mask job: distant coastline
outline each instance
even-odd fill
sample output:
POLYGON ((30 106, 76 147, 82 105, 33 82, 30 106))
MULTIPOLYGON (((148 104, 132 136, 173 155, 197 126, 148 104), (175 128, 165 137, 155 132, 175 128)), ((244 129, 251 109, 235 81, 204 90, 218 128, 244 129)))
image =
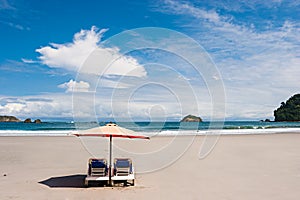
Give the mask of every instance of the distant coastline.
POLYGON ((18 118, 14 116, 2 115, 4 116, 0 116, 0 122, 19 122, 30 123, 34 123, 39 124, 43 122, 39 119, 35 119, 33 122, 30 118, 28 118, 23 121, 18 118))

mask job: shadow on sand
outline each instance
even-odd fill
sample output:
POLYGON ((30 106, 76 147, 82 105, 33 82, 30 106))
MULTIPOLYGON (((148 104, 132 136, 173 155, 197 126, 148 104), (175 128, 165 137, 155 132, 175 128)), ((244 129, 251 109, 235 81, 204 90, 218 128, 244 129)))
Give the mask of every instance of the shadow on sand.
POLYGON ((86 175, 71 175, 69 176, 51 177, 51 178, 38 182, 51 188, 83 188, 85 187, 84 182, 86 175))

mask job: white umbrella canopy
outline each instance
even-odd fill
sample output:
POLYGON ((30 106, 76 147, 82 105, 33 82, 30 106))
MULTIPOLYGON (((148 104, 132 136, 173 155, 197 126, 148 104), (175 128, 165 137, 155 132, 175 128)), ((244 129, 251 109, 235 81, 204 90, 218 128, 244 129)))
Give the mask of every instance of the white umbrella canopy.
POLYGON ((87 137, 108 137, 110 138, 110 142, 109 161, 109 184, 112 185, 111 179, 112 161, 112 138, 115 137, 121 138, 138 139, 150 139, 150 137, 136 134, 134 131, 121 127, 113 123, 109 123, 104 126, 102 126, 85 130, 78 131, 78 133, 73 134, 78 137, 84 136, 87 137))
POLYGON ((74 135, 78 137, 83 136, 105 137, 118 137, 122 138, 139 139, 151 139, 147 136, 139 135, 135 132, 132 130, 127 129, 119 126, 113 123, 109 123, 104 126, 102 126, 85 130, 78 131, 78 133, 74 134, 74 135))

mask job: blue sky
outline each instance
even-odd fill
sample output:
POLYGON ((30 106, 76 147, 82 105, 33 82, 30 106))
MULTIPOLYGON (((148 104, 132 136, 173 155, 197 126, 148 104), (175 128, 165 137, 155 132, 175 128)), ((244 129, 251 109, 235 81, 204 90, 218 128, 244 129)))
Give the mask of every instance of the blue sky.
MULTIPOLYGON (((110 46, 105 42, 115 35, 131 29, 146 27, 161 27, 180 32, 198 42, 209 55, 219 72, 225 89, 226 99, 224 103, 226 107, 225 119, 247 119, 252 120, 272 118, 274 109, 294 93, 299 93, 300 61, 300 1, 287 1, 283 0, 267 1, 176 1, 170 0, 156 1, 42 1, 0 0, 0 52, 0 115, 15 115, 20 117, 69 118, 75 114, 72 105, 74 95, 83 104, 75 115, 84 118, 92 118, 95 114, 99 119, 112 118, 127 118, 148 120, 160 118, 162 114, 176 120, 189 113, 199 115, 208 120, 211 116, 212 103, 209 89, 205 84, 205 79, 194 72, 190 64, 170 53, 159 50, 143 50, 131 52, 127 55, 121 55, 123 45, 110 46), (77 73, 83 62, 95 48, 108 52, 101 54, 100 58, 104 61, 108 57, 120 56, 120 60, 105 74, 83 72, 79 77, 77 73), (191 106, 196 103, 184 98, 178 105, 178 97, 188 97, 196 95, 197 107, 191 106), (115 93, 119 97, 112 108, 112 100, 115 93), (156 82, 149 85, 149 81, 156 82), (97 82, 100 78, 101 85, 97 82)), ((178 41, 174 40, 174 48, 178 41)))

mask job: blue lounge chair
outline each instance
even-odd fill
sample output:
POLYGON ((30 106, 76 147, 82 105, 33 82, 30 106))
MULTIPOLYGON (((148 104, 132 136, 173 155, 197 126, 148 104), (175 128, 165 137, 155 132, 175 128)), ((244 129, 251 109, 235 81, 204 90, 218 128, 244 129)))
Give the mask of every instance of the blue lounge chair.
POLYGON ((127 176, 133 173, 132 167, 132 163, 131 159, 127 158, 115 158, 114 161, 114 175, 117 176, 127 176))
POLYGON ((102 177, 107 175, 108 172, 107 161, 106 159, 102 159, 90 158, 89 161, 89 169, 88 174, 91 176, 102 176, 102 177))

